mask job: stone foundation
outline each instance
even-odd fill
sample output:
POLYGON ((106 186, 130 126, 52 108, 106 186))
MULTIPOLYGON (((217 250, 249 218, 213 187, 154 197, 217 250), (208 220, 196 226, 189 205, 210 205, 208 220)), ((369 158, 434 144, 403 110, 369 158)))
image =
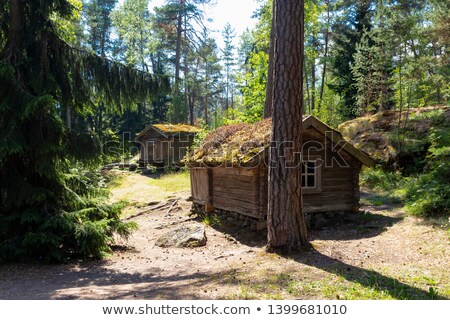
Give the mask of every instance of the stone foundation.
MULTIPOLYGON (((204 205, 193 203, 192 210, 195 213, 202 215, 210 215, 215 214, 223 222, 231 226, 235 226, 249 229, 255 231, 259 231, 266 230, 267 226, 267 220, 260 220, 244 215, 238 213, 215 208, 211 211, 207 212, 204 205)), ((340 223, 349 220, 350 216, 354 216, 356 213, 340 211, 338 212, 312 213, 305 213, 305 221, 308 229, 316 230, 324 227, 333 226, 340 223)))

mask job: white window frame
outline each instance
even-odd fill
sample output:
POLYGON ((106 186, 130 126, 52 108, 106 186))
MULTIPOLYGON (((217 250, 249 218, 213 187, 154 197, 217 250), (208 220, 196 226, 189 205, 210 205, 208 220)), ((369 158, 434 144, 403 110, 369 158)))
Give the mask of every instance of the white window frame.
POLYGON ((309 176, 313 176, 316 178, 314 179, 315 185, 313 186, 303 186, 303 182, 302 185, 302 193, 305 194, 319 193, 322 192, 321 183, 321 168, 320 157, 318 156, 309 156, 308 159, 304 159, 302 162, 302 166, 301 179, 305 178, 305 182, 307 185, 307 177, 309 176), (304 164, 306 164, 309 162, 314 162, 315 164, 314 169, 315 167, 314 173, 303 172, 303 168, 304 164))

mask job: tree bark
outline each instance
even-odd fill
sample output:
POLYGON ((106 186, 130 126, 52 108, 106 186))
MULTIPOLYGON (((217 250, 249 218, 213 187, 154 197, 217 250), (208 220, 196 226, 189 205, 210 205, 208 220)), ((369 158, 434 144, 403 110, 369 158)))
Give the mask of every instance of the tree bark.
POLYGON ((287 253, 299 251, 308 246, 307 232, 302 205, 300 156, 302 135, 303 75, 303 67, 304 53, 303 40, 304 24, 303 20, 304 0, 276 0, 274 62, 272 129, 272 144, 277 148, 270 148, 268 217, 268 249, 287 253))
POLYGON ((209 67, 208 62, 205 58, 206 62, 205 60, 205 89, 204 106, 204 121, 207 128, 208 126, 208 115, 209 95, 209 67))
POLYGON ((23 17, 23 4, 21 0, 9 0, 9 6, 10 24, 9 31, 7 36, 7 40, 6 49, 2 57, 7 60, 14 65, 20 60, 20 56, 23 48, 23 17))
POLYGON ((272 18, 270 38, 269 52, 268 71, 268 75, 266 85, 266 94, 264 108, 263 118, 270 118, 272 115, 272 107, 273 103, 272 99, 273 91, 273 67, 274 45, 275 41, 274 36, 275 29, 274 25, 276 12, 275 9, 275 4, 276 0, 273 0, 272 11, 272 18))
POLYGON ((315 92, 316 88, 315 84, 316 80, 316 71, 315 69, 316 67, 314 58, 312 58, 311 75, 311 108, 310 113, 311 115, 315 108, 315 92))
POLYGON ((323 102, 323 98, 325 82, 327 65, 328 52, 329 38, 330 15, 330 14, 330 0, 326 1, 327 7, 327 21, 324 39, 325 43, 324 54, 324 60, 322 73, 320 91, 320 95, 319 99, 318 108, 320 111, 323 102))
POLYGON ((179 88, 180 73, 181 57, 181 48, 183 21, 184 12, 185 4, 185 0, 179 0, 179 10, 177 20, 177 31, 176 44, 175 65, 175 92, 177 95, 179 88))
POLYGON ((303 109, 306 113, 306 110, 310 111, 309 112, 310 115, 311 113, 311 103, 310 92, 308 75, 308 71, 306 61, 304 60, 303 74, 304 76, 304 82, 306 86, 307 103, 307 109, 303 108, 305 109, 303 109))
POLYGON ((66 119, 66 126, 69 131, 72 129, 71 113, 71 109, 70 106, 66 105, 65 113, 66 119))

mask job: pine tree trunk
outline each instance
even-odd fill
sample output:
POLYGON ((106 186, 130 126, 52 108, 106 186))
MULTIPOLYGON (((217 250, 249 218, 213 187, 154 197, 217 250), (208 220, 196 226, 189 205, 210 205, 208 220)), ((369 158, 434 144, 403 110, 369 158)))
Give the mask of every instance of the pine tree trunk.
POLYGON ((303 96, 303 62, 304 58, 303 35, 303 10, 304 4, 303 0, 276 0, 274 64, 272 133, 272 141, 277 148, 271 148, 270 155, 268 217, 268 250, 274 250, 288 253, 298 251, 308 246, 307 233, 302 206, 300 153, 301 149, 301 131, 303 96))
POLYGON ((72 129, 71 114, 71 110, 70 106, 66 106, 65 114, 66 116, 66 126, 69 131, 72 129))
MULTIPOLYGON (((304 77, 304 82, 306 86, 307 103, 307 107, 309 111, 309 114, 311 114, 311 101, 309 84, 308 73, 306 62, 305 60, 304 62, 304 67, 303 71, 304 77)), ((305 110, 307 109, 302 109, 305 110)))
POLYGON ((209 94, 207 93, 205 94, 204 109, 204 121, 206 126, 208 127, 208 110, 209 98, 209 94))
POLYGON ((274 32, 275 30, 274 25, 276 12, 275 9, 275 4, 276 0, 273 0, 272 13, 272 18, 270 38, 269 54, 268 69, 268 74, 266 86, 266 94, 264 108, 263 118, 270 118, 272 115, 272 107, 273 103, 272 99, 273 91, 273 67, 274 45, 275 41, 274 36, 274 32))
MULTIPOLYGON (((188 52, 189 48, 188 45, 187 32, 185 32, 184 35, 184 77, 185 89, 184 96, 185 106, 188 106, 189 122, 192 126, 194 121, 193 119, 194 115, 193 114, 193 106, 192 109, 189 103, 189 95, 193 93, 189 92, 191 91, 191 87, 189 83, 189 74, 190 70, 189 69, 188 52)), ((186 13, 183 9, 184 15, 183 13, 184 19, 184 30, 187 30, 187 18, 186 13)))
POLYGON ((6 57, 0 57, 7 59, 11 64, 15 64, 19 60, 22 51, 23 17, 23 5, 21 4, 21 0, 9 0, 9 5, 10 25, 7 42, 6 53, 6 57))
POLYGON ((177 31, 176 44, 175 65, 175 92, 177 95, 179 88, 180 73, 181 57, 181 46, 183 22, 184 9, 185 5, 185 0, 180 0, 179 5, 179 10, 177 20, 177 31))
POLYGON ((208 127, 208 113, 209 95, 209 79, 208 64, 206 61, 205 70, 205 92, 206 92, 204 100, 204 121, 206 126, 208 127))
POLYGON ((321 81, 320 94, 318 108, 320 111, 323 102, 323 98, 325 82, 327 66, 328 51, 329 39, 330 14, 330 2, 328 1, 326 2, 327 6, 327 24, 324 39, 325 43, 324 56, 324 60, 322 74, 321 81))
POLYGON ((313 57, 312 61, 311 78, 311 107, 310 113, 311 115, 315 108, 315 85, 316 79, 315 60, 313 57))

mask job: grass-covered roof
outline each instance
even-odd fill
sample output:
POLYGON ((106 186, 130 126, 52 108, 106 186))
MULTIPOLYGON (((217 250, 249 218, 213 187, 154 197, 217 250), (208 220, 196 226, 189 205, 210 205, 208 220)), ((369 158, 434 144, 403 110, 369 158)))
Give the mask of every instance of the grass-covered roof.
POLYGON ((255 156, 263 151, 269 146, 271 131, 271 119, 267 119, 253 124, 236 124, 220 127, 206 136, 203 142, 186 158, 186 162, 192 165, 197 164, 219 165, 225 163, 245 164, 251 162, 255 156))
MULTIPOLYGON (((271 119, 266 119, 254 124, 235 124, 221 127, 207 135, 203 142, 194 149, 183 161, 190 166, 218 166, 226 164, 246 166, 259 162, 264 157, 271 142, 271 119)), ((326 131, 335 131, 313 116, 307 116, 303 118, 303 131, 311 127, 325 135, 326 131)), ((367 166, 374 166, 374 161, 365 153, 353 147, 353 145, 347 143, 343 145, 343 149, 367 166)), ((333 135, 333 141, 338 144, 342 142, 342 138, 340 134, 333 135)))
POLYGON ((154 124, 147 126, 144 130, 137 134, 137 139, 138 139, 145 135, 148 131, 153 129, 159 131, 162 135, 166 135, 187 134, 198 133, 201 129, 198 127, 190 125, 184 124, 154 124))
POLYGON ((165 133, 171 133, 169 134, 180 133, 196 133, 200 131, 200 128, 199 128, 195 126, 183 124, 154 124, 153 126, 157 128, 159 130, 165 133))

